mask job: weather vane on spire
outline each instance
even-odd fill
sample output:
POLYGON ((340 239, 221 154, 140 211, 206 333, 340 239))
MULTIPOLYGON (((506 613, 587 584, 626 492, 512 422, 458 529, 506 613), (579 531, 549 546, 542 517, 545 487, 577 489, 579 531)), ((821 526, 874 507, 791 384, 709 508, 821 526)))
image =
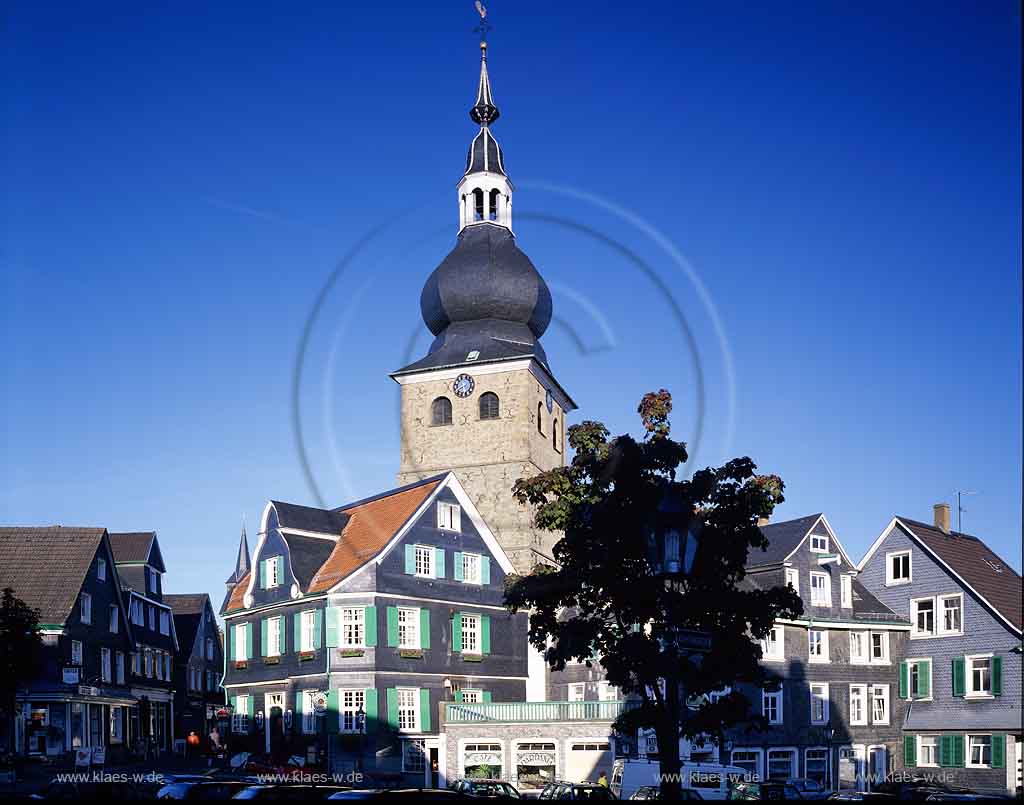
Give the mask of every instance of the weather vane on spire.
POLYGON ((480 18, 480 23, 472 30, 480 34, 481 42, 482 46, 486 44, 486 39, 488 32, 493 28, 487 20, 487 7, 479 0, 475 0, 475 6, 480 18))

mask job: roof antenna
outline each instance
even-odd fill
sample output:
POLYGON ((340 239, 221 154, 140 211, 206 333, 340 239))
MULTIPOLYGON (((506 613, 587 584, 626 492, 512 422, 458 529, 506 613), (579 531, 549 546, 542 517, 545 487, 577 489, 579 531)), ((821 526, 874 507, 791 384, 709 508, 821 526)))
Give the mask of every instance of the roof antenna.
POLYGON ((957 501, 957 512, 958 516, 957 533, 962 536, 964 532, 962 526, 962 515, 965 510, 962 504, 962 496, 974 495, 978 492, 970 490, 955 490, 957 501))

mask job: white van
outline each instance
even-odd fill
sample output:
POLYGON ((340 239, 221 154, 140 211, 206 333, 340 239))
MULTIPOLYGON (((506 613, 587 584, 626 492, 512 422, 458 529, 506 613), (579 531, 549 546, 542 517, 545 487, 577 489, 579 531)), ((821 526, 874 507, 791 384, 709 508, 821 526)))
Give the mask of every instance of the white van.
MULTIPOLYGON (((730 777, 734 779, 742 779, 747 773, 745 769, 739 767, 709 763, 692 763, 684 761, 681 767, 682 788, 698 791, 704 800, 725 800, 728 796, 730 777)), ((629 799, 636 790, 645 786, 660 787, 660 765, 658 761, 640 759, 636 760, 619 759, 613 763, 610 789, 621 799, 629 799)))

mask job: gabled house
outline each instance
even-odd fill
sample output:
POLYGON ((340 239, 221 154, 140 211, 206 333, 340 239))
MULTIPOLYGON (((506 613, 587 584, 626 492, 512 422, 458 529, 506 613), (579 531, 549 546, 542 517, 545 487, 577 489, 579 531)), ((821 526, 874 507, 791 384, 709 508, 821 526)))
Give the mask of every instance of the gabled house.
POLYGON ((950 775, 962 786, 994 794, 1016 791, 1021 784, 1022 743, 1021 653, 1022 627, 1022 577, 978 537, 951 530, 949 505, 937 504, 932 524, 897 516, 888 523, 859 564, 861 581, 887 606, 911 621, 909 640, 899 666, 898 695, 906 704, 898 763, 914 775, 950 775))
POLYGON ((134 717, 139 721, 132 733, 153 749, 167 750, 172 748, 174 737, 174 712, 173 661, 178 647, 171 608, 163 599, 163 575, 166 571, 155 532, 129 532, 125 533, 110 533, 110 542, 121 583, 125 605, 135 641, 130 657, 129 678, 133 694, 140 701, 134 717))
POLYGON ((445 473, 328 511, 271 500, 265 507, 250 569, 239 578, 233 572, 224 606, 226 661, 225 688, 233 709, 231 746, 280 755, 301 753, 314 760, 322 757, 336 771, 360 769, 366 774, 386 775, 411 785, 433 784, 439 779, 442 702, 523 701, 527 689, 527 615, 510 615, 502 606, 504 581, 513 566, 453 473, 445 473))
POLYGON ((730 762, 762 778, 813 778, 828 790, 871 788, 873 778, 880 781, 893 767, 903 715, 903 702, 896 697, 897 671, 910 625, 871 594, 857 579, 858 571, 823 513, 761 526, 769 544, 763 552, 751 551, 744 583, 760 589, 789 584, 801 595, 805 614, 796 620, 780 620, 762 644, 762 662, 780 678, 777 687, 744 691, 767 720, 768 728, 760 732, 733 731, 730 762))
POLYGON ((39 614, 44 647, 41 667, 36 678, 16 692, 15 753, 56 757, 84 747, 104 750, 108 763, 124 760, 133 735, 130 715, 137 703, 128 679, 127 660, 133 644, 133 631, 125 616, 119 578, 106 529, 53 526, 0 528, 0 589, 8 587, 39 614))
POLYGON ((173 672, 175 735, 183 740, 193 730, 204 740, 216 720, 216 710, 225 703, 221 680, 223 669, 223 659, 218 627, 209 597, 206 593, 165 595, 164 600, 172 609, 179 650, 175 655, 173 672))

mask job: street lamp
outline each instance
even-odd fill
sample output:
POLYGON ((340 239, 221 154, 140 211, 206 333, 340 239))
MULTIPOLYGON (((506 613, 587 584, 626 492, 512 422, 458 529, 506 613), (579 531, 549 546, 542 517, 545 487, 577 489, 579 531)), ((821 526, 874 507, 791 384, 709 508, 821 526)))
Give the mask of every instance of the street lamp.
POLYGON ((675 496, 666 496, 658 507, 652 528, 648 531, 648 558, 656 573, 676 576, 689 574, 692 570, 698 543, 698 536, 695 531, 692 509, 675 496))
POLYGON ((361 704, 355 714, 355 725, 359 738, 358 767, 361 772, 362 770, 363 758, 365 751, 366 715, 364 708, 361 704))

